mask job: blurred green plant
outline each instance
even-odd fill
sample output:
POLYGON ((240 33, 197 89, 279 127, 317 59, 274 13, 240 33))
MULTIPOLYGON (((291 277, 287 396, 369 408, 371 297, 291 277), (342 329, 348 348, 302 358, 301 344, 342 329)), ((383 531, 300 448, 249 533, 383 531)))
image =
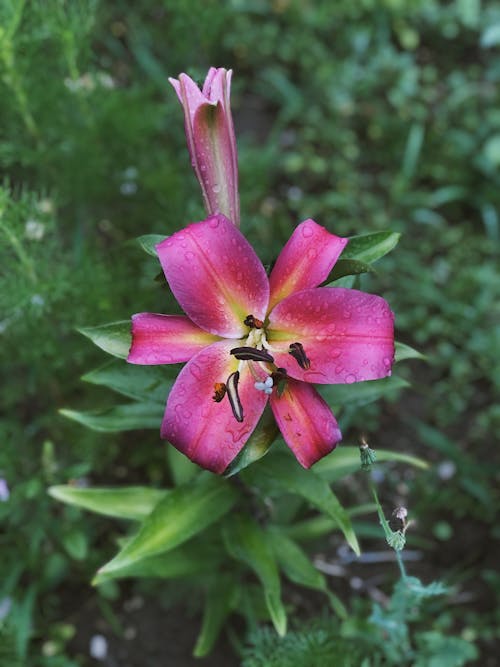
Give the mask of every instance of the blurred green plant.
POLYGON ((389 228, 404 233, 397 253, 384 259, 384 271, 359 275, 365 289, 384 293, 398 313, 398 336, 427 355, 429 365, 411 364, 414 387, 399 404, 371 402, 344 410, 342 427, 352 442, 360 430, 383 434, 393 449, 423 453, 436 465, 414 478, 386 470, 385 483, 410 495, 426 539, 428 559, 436 569, 454 563, 451 575, 478 594, 459 614, 450 608, 448 618, 477 636, 493 655, 498 634, 498 586, 491 585, 492 555, 500 537, 493 518, 500 502, 492 442, 498 429, 498 288, 499 40, 500 13, 494 1, 375 0, 304 3, 300 0, 203 2, 194 13, 191 0, 126 2, 4 0, 0 5, 0 171, 2 175, 2 227, 0 231, 0 356, 7 390, 2 392, 0 471, 13 491, 7 507, 13 518, 2 515, 2 581, 17 581, 10 590, 19 600, 44 567, 16 537, 46 530, 39 543, 42 554, 57 552, 66 565, 50 589, 39 587, 31 617, 25 664, 59 665, 63 655, 39 657, 41 644, 61 616, 60 595, 70 584, 86 582, 89 575, 55 539, 54 524, 77 522, 97 563, 105 559, 100 538, 110 523, 78 514, 62 516, 45 497, 46 478, 41 461, 44 440, 54 443, 55 471, 50 484, 87 475, 93 484, 170 484, 156 436, 143 431, 139 449, 134 436, 89 431, 55 416, 62 404, 84 413, 107 395, 99 383, 78 383, 77 375, 98 362, 98 352, 83 344, 71 327, 124 319, 130 315, 130 294, 142 289, 144 310, 166 311, 166 294, 153 280, 153 264, 141 261, 127 241, 148 229, 165 236, 202 213, 180 128, 181 112, 165 80, 183 70, 201 78, 210 63, 235 68, 234 107, 238 135, 245 230, 268 263, 289 236, 292 221, 311 216, 338 234, 349 235, 362 228, 371 233, 389 228), (24 491, 29 481, 37 487, 29 500, 24 491))

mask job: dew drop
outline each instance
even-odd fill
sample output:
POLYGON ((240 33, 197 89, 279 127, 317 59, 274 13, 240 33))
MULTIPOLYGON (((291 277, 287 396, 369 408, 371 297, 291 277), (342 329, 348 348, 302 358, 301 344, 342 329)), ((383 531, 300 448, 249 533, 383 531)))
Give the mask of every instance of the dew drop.
POLYGON ((219 226, 219 218, 217 217, 212 217, 210 220, 209 225, 213 230, 219 226))
POLYGON ((302 228, 302 234, 304 238, 309 238, 313 235, 313 231, 311 227, 312 226, 307 225, 302 228))
POLYGON ((356 382, 356 376, 353 374, 349 374, 344 377, 346 384, 352 384, 356 382))
POLYGON ((212 190, 214 194, 217 194, 221 192, 221 187, 219 184, 215 184, 212 186, 212 190))
POLYGON ((312 248, 309 248, 307 252, 307 256, 310 260, 314 260, 317 256, 317 252, 316 249, 312 248))

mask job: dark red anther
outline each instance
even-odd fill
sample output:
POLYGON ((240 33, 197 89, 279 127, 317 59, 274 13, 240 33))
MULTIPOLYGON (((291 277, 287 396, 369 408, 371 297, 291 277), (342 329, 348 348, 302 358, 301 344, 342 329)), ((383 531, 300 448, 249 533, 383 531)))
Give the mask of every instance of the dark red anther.
POLYGON ((299 365, 302 369, 307 370, 310 368, 310 362, 301 343, 299 342, 295 342, 289 345, 289 354, 295 358, 299 365))

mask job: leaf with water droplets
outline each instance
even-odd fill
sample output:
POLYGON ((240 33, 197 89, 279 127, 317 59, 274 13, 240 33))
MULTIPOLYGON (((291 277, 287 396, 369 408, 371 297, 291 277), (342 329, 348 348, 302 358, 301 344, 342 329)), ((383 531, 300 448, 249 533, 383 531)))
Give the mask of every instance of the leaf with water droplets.
POLYGON ((350 238, 348 243, 341 255, 340 260, 346 260, 351 259, 370 264, 379 259, 391 251, 397 244, 400 237, 399 233, 388 231, 382 231, 370 234, 355 236, 350 238))
POLYGON ((327 279, 323 284, 327 286, 334 281, 338 280, 347 276, 353 276, 375 271, 368 263, 353 259, 339 259, 334 266, 327 279))

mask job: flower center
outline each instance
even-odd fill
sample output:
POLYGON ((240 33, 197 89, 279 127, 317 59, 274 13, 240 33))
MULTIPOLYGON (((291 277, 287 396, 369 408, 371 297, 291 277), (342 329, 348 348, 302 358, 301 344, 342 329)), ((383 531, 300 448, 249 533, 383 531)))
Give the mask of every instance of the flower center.
MULTIPOLYGON (((230 354, 239 360, 238 370, 230 374, 226 382, 215 382, 213 400, 220 403, 227 394, 235 419, 239 422, 243 421, 243 409, 238 392, 238 385, 241 373, 246 365, 255 381, 254 388, 258 391, 262 391, 267 395, 271 395, 275 387, 280 397, 287 383, 287 371, 283 368, 278 368, 271 353, 273 349, 267 340, 264 323, 250 314, 244 319, 244 324, 250 328, 248 335, 243 345, 230 349, 230 354)), ((305 352, 303 345, 299 342, 295 342, 289 345, 288 352, 297 362, 302 369, 306 370, 310 369, 310 361, 305 352)))

